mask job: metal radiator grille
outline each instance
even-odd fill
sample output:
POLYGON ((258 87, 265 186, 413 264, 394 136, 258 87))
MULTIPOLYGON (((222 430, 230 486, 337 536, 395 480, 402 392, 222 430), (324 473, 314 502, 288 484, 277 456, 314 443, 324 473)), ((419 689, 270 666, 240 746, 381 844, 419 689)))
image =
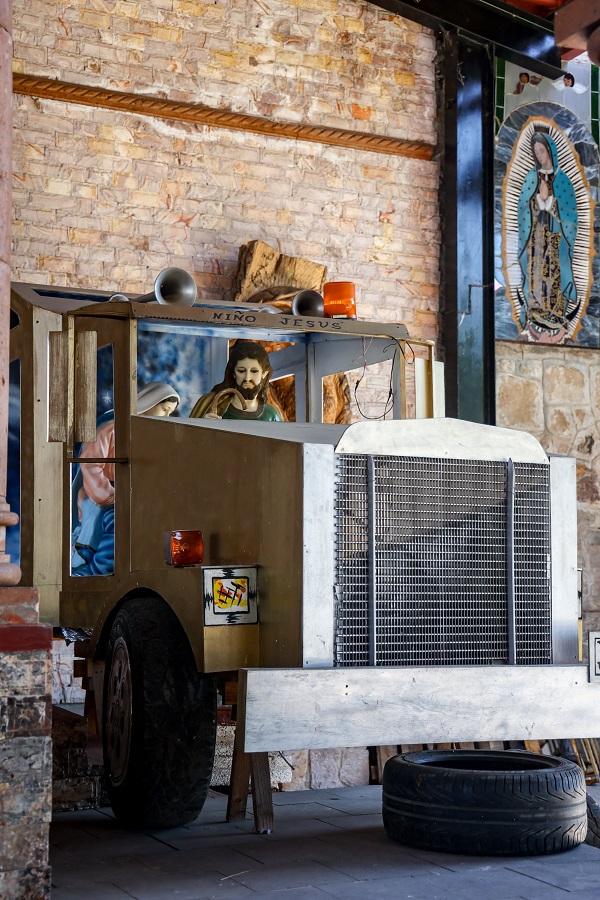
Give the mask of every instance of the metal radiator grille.
POLYGON ((515 608, 516 630, 516 662, 523 664, 551 663, 550 536, 550 475, 548 466, 515 464, 515 485, 516 491, 515 514, 515 608))
MULTIPOLYGON (((339 455, 337 465, 336 490, 336 664, 341 666, 376 665, 493 664, 507 661, 508 650, 506 489, 508 466, 504 463, 402 457, 339 455)), ((515 466, 515 512, 514 516, 516 661, 520 664, 550 662, 549 481, 548 466, 519 464, 515 466)))

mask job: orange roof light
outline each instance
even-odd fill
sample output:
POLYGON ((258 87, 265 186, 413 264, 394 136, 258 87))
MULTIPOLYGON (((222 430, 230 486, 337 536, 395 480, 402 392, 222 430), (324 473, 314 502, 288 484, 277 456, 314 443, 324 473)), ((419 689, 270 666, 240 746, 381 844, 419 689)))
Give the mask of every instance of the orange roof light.
POLYGON ((339 318, 346 318, 357 319, 355 296, 355 284, 351 282, 343 282, 327 282, 323 286, 324 313, 325 317, 339 318))
POLYGON ((165 559, 166 563, 175 567, 183 567, 197 565, 203 563, 203 537, 201 531, 193 530, 178 530, 165 533, 165 559))

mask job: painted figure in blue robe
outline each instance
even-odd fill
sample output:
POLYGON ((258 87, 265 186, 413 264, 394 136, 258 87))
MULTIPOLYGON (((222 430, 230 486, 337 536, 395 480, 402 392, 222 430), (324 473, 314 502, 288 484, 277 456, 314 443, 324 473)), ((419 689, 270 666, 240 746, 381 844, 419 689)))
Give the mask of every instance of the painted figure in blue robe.
MULTIPOLYGON (((114 543, 115 539, 114 488, 115 427, 113 410, 109 410, 98 419, 95 441, 84 443, 79 454, 81 459, 88 458, 98 460, 93 463, 82 462, 73 482, 73 520, 76 524, 73 533, 73 549, 71 563, 71 573, 75 576, 109 575, 114 573, 114 543)), ((137 415, 156 416, 169 416, 179 405, 180 397, 169 384, 154 382, 144 386, 137 392, 137 415)))
POLYGON ((522 286, 519 292, 521 306, 519 318, 523 331, 530 340, 559 342, 566 336, 570 320, 578 313, 579 305, 573 273, 573 256, 578 227, 578 216, 575 192, 572 182, 559 166, 557 148, 554 140, 546 133, 536 132, 530 143, 535 166, 526 174, 520 194, 518 208, 519 228, 519 262, 522 274, 522 286))

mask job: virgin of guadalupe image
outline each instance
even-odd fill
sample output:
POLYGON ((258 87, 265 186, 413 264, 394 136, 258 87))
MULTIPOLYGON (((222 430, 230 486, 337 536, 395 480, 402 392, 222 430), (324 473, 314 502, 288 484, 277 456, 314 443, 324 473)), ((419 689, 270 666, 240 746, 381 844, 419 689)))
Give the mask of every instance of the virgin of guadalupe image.
POLYGON ((578 314, 581 301, 578 297, 573 271, 573 257, 578 228, 578 213, 575 190, 570 179, 560 167, 556 143, 549 134, 537 129, 531 139, 531 152, 534 164, 523 181, 518 201, 518 258, 522 276, 522 285, 516 290, 520 305, 519 320, 524 335, 530 340, 556 342, 563 340, 569 331, 569 324, 578 314))

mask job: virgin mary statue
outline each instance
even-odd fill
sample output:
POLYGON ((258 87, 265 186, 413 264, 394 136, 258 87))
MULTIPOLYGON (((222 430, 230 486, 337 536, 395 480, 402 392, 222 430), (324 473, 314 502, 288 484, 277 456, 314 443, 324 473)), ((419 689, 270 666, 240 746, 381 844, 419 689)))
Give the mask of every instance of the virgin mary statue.
POLYGON ((522 286, 518 293, 521 306, 519 318, 524 332, 528 332, 534 340, 544 340, 544 336, 552 335, 552 340, 560 340, 566 333, 569 322, 578 312, 577 291, 573 274, 573 255, 578 226, 578 217, 575 192, 572 182, 559 166, 557 147, 550 135, 537 131, 531 139, 531 150, 535 165, 526 175, 520 192, 518 208, 519 232, 519 262, 522 274, 522 286))

